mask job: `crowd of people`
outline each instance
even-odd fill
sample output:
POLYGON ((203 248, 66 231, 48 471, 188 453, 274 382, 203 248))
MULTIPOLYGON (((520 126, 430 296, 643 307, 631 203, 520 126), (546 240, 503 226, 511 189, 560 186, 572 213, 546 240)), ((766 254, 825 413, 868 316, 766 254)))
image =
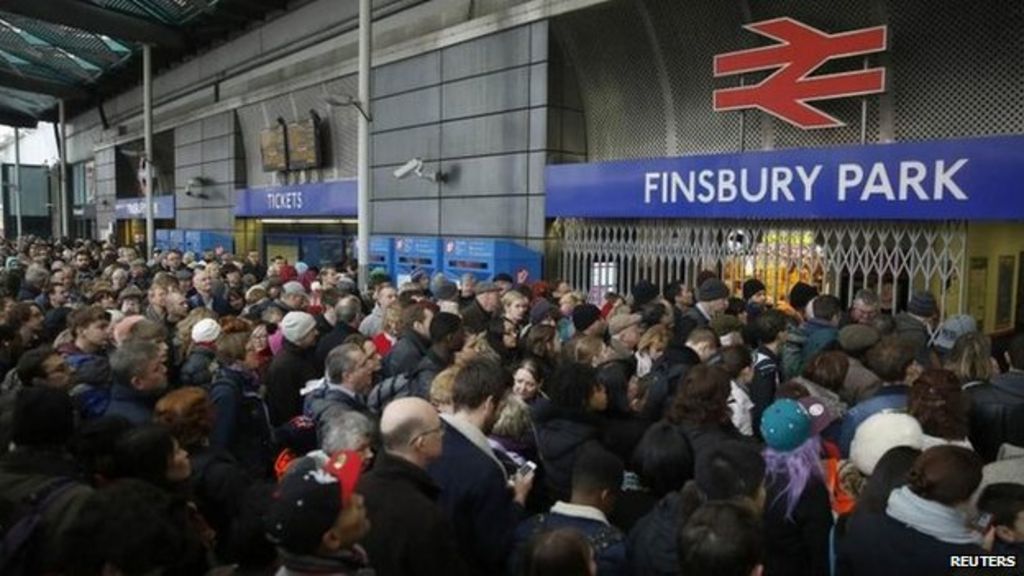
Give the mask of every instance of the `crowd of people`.
POLYGON ((970 316, 943 316, 932 293, 916 292, 899 311, 884 310, 876 293, 861 289, 850 306, 801 282, 776 303, 754 277, 734 287, 708 270, 694 284, 637 282, 628 297, 611 294, 592 304, 565 282, 518 282, 509 275, 453 280, 416 269, 405 283, 371 270, 363 288, 351 262, 321 267, 248 253, 163 251, 147 262, 139 247, 28 238, 0 245, 0 378, 0 573, 7 575, 281 574, 640 576, 856 576, 948 574, 956 566, 1020 569, 1024 547, 1024 334, 1013 338, 1004 357, 994 358, 990 341, 970 316))

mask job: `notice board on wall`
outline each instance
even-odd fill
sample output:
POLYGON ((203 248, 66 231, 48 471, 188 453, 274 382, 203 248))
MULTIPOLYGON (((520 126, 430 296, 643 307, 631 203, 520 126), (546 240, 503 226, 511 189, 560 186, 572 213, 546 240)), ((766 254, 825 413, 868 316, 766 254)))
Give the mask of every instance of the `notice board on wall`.
POLYGON ((988 257, 976 257, 970 259, 968 278, 968 285, 967 312, 977 320, 979 331, 985 331, 987 285, 988 275, 988 257))
POLYGON ((1012 255, 999 256, 998 265, 996 310, 994 330, 1004 330, 1012 328, 1012 308, 1015 259, 1012 255))

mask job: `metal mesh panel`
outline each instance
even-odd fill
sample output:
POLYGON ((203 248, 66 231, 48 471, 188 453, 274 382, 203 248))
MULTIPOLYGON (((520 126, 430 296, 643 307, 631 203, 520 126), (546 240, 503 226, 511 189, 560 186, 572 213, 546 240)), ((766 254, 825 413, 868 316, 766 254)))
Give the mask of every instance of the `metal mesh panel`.
POLYGON ((907 140, 1012 133, 1024 131, 1024 45, 1024 3, 1017 1, 989 0, 965 1, 941 2, 890 2, 891 51, 893 95, 895 108, 894 132, 896 139, 907 140))
POLYGON ((633 5, 625 2, 615 2, 592 9, 569 14, 556 20, 554 26, 561 30, 557 35, 578 72, 586 117, 588 153, 590 161, 664 156, 668 153, 665 136, 665 109, 659 86, 658 75, 642 19, 633 5))
MULTIPOLYGON (((751 2, 751 14, 754 22, 787 16, 828 32, 837 32, 879 25, 884 22, 874 1, 858 0, 835 0, 831 2, 808 2, 800 0, 761 0, 751 2)), ((773 148, 821 147, 861 143, 861 112, 864 99, 848 98, 839 100, 814 102, 813 105, 843 121, 846 126, 827 129, 805 130, 760 113, 750 113, 750 116, 761 116, 764 123, 771 123, 773 148)), ((873 142, 879 140, 879 120, 878 95, 868 96, 866 142, 873 142)), ((826 63, 815 74, 837 73, 865 68, 863 58, 848 58, 826 63)), ((755 45, 765 45, 773 42, 752 33, 746 33, 755 38, 755 45)), ((878 56, 869 58, 870 66, 878 65, 878 56)))
POLYGON ((707 0, 687 3, 686 10, 681 10, 678 0, 648 0, 644 3, 651 16, 655 38, 666 61, 666 68, 673 99, 673 111, 677 131, 676 148, 670 152, 675 155, 700 153, 729 152, 739 150, 741 113, 727 114, 716 113, 712 106, 712 93, 715 88, 739 85, 737 78, 714 80, 712 72, 713 55, 743 46, 742 14, 738 3, 724 3, 707 0))
POLYGON ((562 234, 561 275, 576 289, 590 289, 595 265, 610 265, 617 268, 615 289, 626 294, 638 280, 648 279, 660 287, 677 279, 692 286, 699 272, 706 269, 719 273, 737 292, 745 278, 760 278, 774 297, 785 297, 793 283, 803 280, 850 302, 857 289, 864 287, 878 291, 884 282, 893 282, 895 305, 904 305, 915 290, 931 290, 946 305, 945 314, 962 312, 964 304, 961 291, 966 249, 966 228, 963 222, 929 223, 884 222, 880 223, 803 221, 652 220, 630 221, 566 219, 558 227, 562 234))
POLYGON ((246 167, 247 185, 252 186, 262 186, 272 182, 272 175, 263 172, 259 133, 265 126, 263 110, 261 104, 239 107, 236 112, 238 124, 242 137, 246 167))
MULTIPOLYGON (((352 107, 333 109, 330 114, 329 125, 329 137, 333 153, 336 175, 339 178, 355 177, 357 172, 357 151, 356 146, 358 131, 358 112, 352 107)), ((358 94, 357 77, 353 75, 326 83, 324 92, 335 96, 347 94, 358 94)))

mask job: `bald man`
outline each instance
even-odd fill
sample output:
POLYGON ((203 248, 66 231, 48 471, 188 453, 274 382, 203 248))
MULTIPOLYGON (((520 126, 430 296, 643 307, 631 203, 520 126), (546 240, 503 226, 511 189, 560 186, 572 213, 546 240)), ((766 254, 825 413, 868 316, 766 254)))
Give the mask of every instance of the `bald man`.
POLYGON ((427 401, 414 397, 396 399, 387 405, 379 421, 384 451, 378 457, 373 469, 360 480, 358 492, 363 495, 367 512, 372 528, 362 543, 378 576, 405 575, 468 574, 458 554, 453 529, 437 503, 440 490, 425 470, 426 466, 441 456, 444 428, 435 410, 427 401))

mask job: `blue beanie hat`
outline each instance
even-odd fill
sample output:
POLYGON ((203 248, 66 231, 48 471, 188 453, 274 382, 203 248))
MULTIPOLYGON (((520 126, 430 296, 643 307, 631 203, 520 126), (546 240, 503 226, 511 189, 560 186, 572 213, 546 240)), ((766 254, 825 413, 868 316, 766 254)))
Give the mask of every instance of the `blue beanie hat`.
POLYGON ((810 438, 812 418, 806 409, 797 401, 789 399, 781 399, 770 405, 764 412, 761 419, 760 428, 761 434, 766 444, 771 448, 779 452, 789 452, 803 445, 810 438))

